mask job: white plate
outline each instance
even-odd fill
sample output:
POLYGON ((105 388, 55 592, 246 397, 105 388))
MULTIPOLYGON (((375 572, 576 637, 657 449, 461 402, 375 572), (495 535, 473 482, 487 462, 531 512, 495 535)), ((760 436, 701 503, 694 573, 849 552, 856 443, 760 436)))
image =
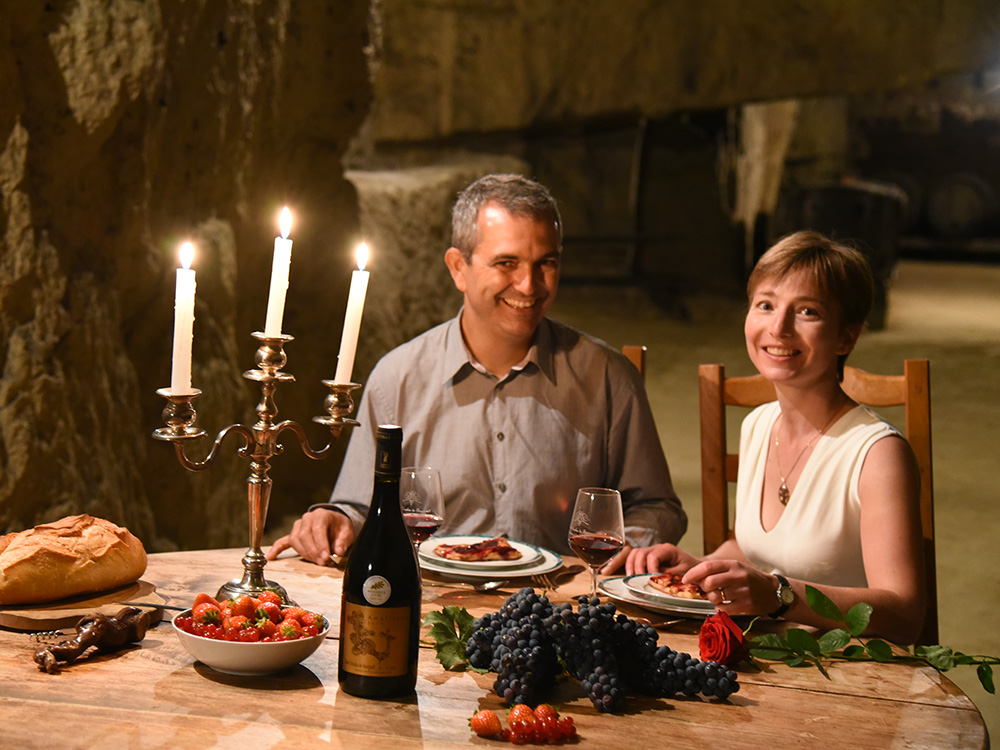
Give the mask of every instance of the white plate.
POLYGON ((441 563, 422 557, 419 562, 422 570, 459 579, 472 578, 493 579, 505 577, 520 577, 537 575, 550 572, 561 567, 563 562, 561 555, 542 547, 538 547, 542 559, 532 565, 514 569, 498 570, 496 568, 488 569, 479 568, 470 570, 447 565, 443 558, 441 563))
POLYGON ((715 608, 708 610, 683 606, 674 606, 638 596, 631 592, 624 583, 625 577, 615 577, 599 581, 598 588, 602 593, 615 600, 631 604, 659 613, 674 614, 692 618, 703 618, 713 613, 715 608))
POLYGON ((511 560, 462 561, 448 559, 438 555, 433 551, 441 544, 449 544, 453 545, 470 544, 494 538, 490 536, 476 535, 474 536, 451 536, 437 537, 426 540, 419 546, 418 553, 421 560, 428 560, 439 565, 468 570, 490 569, 495 570, 517 569, 537 564, 542 558, 542 554, 538 547, 515 541, 507 540, 511 547, 521 553, 521 557, 511 560))
POLYGON ((648 582, 652 575, 648 574, 627 576, 623 580, 624 586, 633 594, 640 598, 659 603, 676 607, 714 611, 715 605, 708 600, 694 599, 673 596, 652 587, 648 582))

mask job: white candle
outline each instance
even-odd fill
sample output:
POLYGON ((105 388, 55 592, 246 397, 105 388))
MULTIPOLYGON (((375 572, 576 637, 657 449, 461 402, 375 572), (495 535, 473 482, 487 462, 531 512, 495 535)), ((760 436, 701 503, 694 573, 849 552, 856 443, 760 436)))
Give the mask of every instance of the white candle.
POLYGON ((193 260, 194 248, 190 242, 185 242, 180 249, 180 259, 183 267, 176 270, 175 312, 172 363, 171 390, 174 394, 183 395, 192 393, 191 380, 191 370, 195 295, 196 285, 195 271, 189 268, 193 260))
POLYGON ((364 270, 368 257, 368 247, 363 243, 358 246, 356 254, 359 269, 353 272, 338 361, 335 377, 335 383, 350 383, 351 379, 356 352, 363 310, 370 273, 364 270))
POLYGON ((267 337, 281 337, 283 313, 288 284, 292 242, 288 237, 291 228, 292 218, 288 208, 284 207, 281 213, 279 223, 281 236, 275 238, 270 287, 264 332, 267 337))

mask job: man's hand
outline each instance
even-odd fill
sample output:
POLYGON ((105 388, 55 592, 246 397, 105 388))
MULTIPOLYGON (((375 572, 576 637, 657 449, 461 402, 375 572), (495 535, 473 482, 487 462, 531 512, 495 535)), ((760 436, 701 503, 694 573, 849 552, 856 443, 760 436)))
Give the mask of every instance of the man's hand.
POLYGON ((648 573, 657 574, 662 572, 677 573, 683 573, 688 569, 700 562, 699 558, 693 556, 673 544, 665 543, 649 547, 633 549, 629 554, 626 564, 626 571, 628 575, 648 573))
POLYGON ((290 548, 299 553, 303 559, 322 565, 330 565, 333 556, 343 557, 354 540, 353 525, 345 514, 325 508, 317 508, 306 513, 294 523, 290 534, 277 540, 266 553, 267 560, 273 560, 283 551, 290 548))

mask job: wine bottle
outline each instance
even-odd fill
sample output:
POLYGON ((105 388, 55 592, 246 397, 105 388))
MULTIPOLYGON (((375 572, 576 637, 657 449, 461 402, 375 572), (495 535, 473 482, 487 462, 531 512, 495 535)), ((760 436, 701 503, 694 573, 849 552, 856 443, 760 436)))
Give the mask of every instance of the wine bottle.
POLYGON ((352 695, 369 698, 381 698, 413 693, 416 682, 421 600, 421 583, 418 565, 404 522, 399 495, 402 431, 398 426, 381 424, 378 428, 373 493, 367 518, 352 548, 345 570, 341 607, 339 663, 338 677, 341 688, 352 695))

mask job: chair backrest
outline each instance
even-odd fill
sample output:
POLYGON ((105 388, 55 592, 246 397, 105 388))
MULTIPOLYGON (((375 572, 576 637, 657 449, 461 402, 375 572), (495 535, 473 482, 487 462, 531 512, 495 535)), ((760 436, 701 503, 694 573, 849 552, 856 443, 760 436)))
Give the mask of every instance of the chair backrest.
MULTIPOLYGON (((845 367, 843 386, 846 393, 855 400, 872 407, 903 406, 905 410, 905 432, 919 466, 921 486, 920 506, 928 606, 923 628, 917 644, 936 644, 938 637, 936 574, 934 535, 929 370, 928 360, 904 360, 904 375, 877 375, 849 366, 845 367)), ((753 407, 776 399, 773 385, 760 375, 726 378, 722 364, 706 364, 699 367, 699 386, 701 433, 703 526, 704 549, 707 554, 732 536, 729 509, 728 483, 737 481, 739 456, 728 452, 725 406, 753 407)))
POLYGON ((639 345, 625 345, 621 348, 624 354, 636 367, 640 373, 644 375, 645 365, 645 360, 647 347, 639 345))

